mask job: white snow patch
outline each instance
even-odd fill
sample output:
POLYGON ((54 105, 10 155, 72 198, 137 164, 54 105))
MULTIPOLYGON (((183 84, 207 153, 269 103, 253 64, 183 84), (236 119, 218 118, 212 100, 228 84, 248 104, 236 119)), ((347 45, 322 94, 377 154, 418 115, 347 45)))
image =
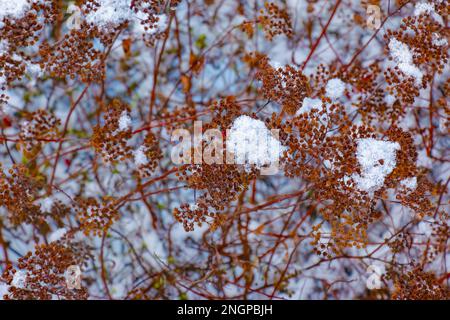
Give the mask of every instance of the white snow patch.
MULTIPOLYGON (((444 25, 444 21, 443 17, 438 14, 435 10, 435 4, 430 2, 421 2, 416 4, 414 12, 415 17, 416 16, 423 15, 423 14, 428 16, 432 18, 437 22, 442 25, 444 25)), ((437 1, 440 2, 442 1, 437 1)))
POLYGON ((378 140, 371 138, 366 138, 364 139, 359 139, 357 149, 356 155, 361 168, 361 175, 355 174, 352 175, 353 180, 356 182, 358 189, 368 192, 370 196, 377 190, 381 188, 384 184, 385 178, 392 172, 396 165, 396 150, 400 150, 400 145, 396 142, 378 140))
POLYGON ((433 12, 434 12, 434 5, 433 3, 421 2, 419 3, 417 3, 415 7, 414 14, 416 16, 423 14, 429 14, 433 12))
POLYGON ((143 11, 146 9, 151 10, 148 5, 143 9, 136 12, 131 8, 132 0, 96 0, 100 5, 96 10, 87 14, 86 18, 86 22, 94 24, 101 28, 105 28, 118 25, 127 21, 131 24, 133 32, 140 33, 146 33, 151 34, 163 31, 168 25, 168 19, 165 14, 155 15, 158 19, 153 28, 145 30, 145 26, 140 23, 148 19, 148 15, 143 11))
POLYGON ((415 177, 410 177, 412 178, 407 178, 401 181, 400 182, 401 186, 402 186, 406 188, 411 190, 415 190, 417 187, 417 178, 415 177))
POLYGON ((326 95, 330 98, 334 100, 338 99, 340 97, 344 94, 346 84, 340 79, 338 78, 333 78, 328 81, 326 87, 326 95))
POLYGON ((11 18, 20 18, 24 16, 26 12, 30 9, 30 3, 26 0, 0 0, 0 28, 2 28, 4 24, 2 20, 6 17, 11 18))
POLYGON ((196 203, 194 204, 189 204, 189 209, 192 211, 198 210, 199 209, 199 205, 196 203))
POLYGON ((127 112, 127 111, 124 110, 121 115, 119 119, 119 130, 121 131, 125 131, 129 129, 130 129, 131 125, 131 119, 127 112))
POLYGON ((448 40, 442 37, 437 33, 433 33, 432 36, 432 44, 439 47, 443 46, 447 46, 448 44, 448 40))
POLYGON ((18 270, 14 275, 12 280, 11 285, 17 288, 25 288, 26 284, 27 273, 26 272, 22 270, 18 270))
POLYGON ((393 37, 390 41, 388 46, 393 57, 397 64, 400 70, 406 75, 415 78, 417 85, 420 85, 422 81, 423 75, 419 68, 413 64, 413 55, 408 46, 394 38, 393 37))
POLYGON ((134 162, 137 167, 143 166, 147 164, 149 162, 145 153, 145 149, 146 149, 144 145, 142 145, 135 151, 134 156, 134 162))
POLYGON ((86 22, 94 24, 100 27, 116 26, 126 21, 131 19, 133 12, 131 9, 131 0, 97 0, 100 6, 95 10, 93 10, 87 14, 86 18, 86 22))
POLYGON ((322 110, 322 100, 318 98, 311 98, 305 97, 307 98, 304 98, 302 105, 297 111, 295 115, 295 116, 299 116, 301 114, 309 112, 313 109, 320 111, 322 110))
POLYGON ((281 144, 272 134, 267 128, 263 121, 257 120, 245 115, 243 115, 235 119, 230 130, 228 130, 227 135, 226 144, 228 152, 234 155, 235 162, 238 164, 246 164, 246 169, 250 169, 250 165, 254 165, 259 169, 264 166, 278 163, 279 158, 284 148, 281 144))

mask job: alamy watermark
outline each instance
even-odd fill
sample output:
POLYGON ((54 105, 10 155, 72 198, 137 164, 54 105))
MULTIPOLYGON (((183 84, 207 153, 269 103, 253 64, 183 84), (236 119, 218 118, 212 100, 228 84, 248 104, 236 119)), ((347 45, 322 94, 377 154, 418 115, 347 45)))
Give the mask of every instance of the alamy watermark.
POLYGON ((381 16, 382 18, 381 8, 377 5, 368 5, 366 11, 367 18, 366 20, 366 24, 369 29, 374 30, 378 30, 381 26, 381 16))
POLYGON ((81 289, 81 270, 79 266, 77 265, 72 265, 67 268, 65 273, 66 287, 70 290, 72 290, 77 289, 77 290, 81 289))
POLYGON ((382 285, 382 283, 381 278, 384 272, 383 268, 381 266, 374 264, 370 264, 365 272, 369 274, 369 276, 366 281, 366 287, 370 290, 376 290, 381 289, 382 285))

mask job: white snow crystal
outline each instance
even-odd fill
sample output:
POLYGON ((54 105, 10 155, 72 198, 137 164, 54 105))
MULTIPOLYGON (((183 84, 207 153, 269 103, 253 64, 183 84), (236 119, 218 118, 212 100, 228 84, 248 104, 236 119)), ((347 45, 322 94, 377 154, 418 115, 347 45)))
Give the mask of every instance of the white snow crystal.
POLYGON ((162 31, 168 26, 168 19, 166 15, 162 14, 156 16, 158 20, 155 27, 150 29, 145 30, 145 28, 140 22, 147 19, 148 17, 146 13, 142 10, 136 12, 131 8, 132 0, 96 0, 100 5, 95 11, 91 11, 86 17, 86 22, 94 24, 102 28, 106 28, 110 26, 116 26, 127 21, 130 22, 133 31, 137 33, 147 33, 151 34, 162 31))
POLYGON ((400 150, 400 145, 396 142, 378 140, 371 138, 366 138, 364 139, 359 139, 358 142, 356 155, 361 168, 361 175, 354 174, 351 178, 356 182, 358 189, 368 192, 372 196, 373 192, 381 188, 384 184, 385 178, 392 172, 396 165, 396 150, 400 150))
POLYGON ((442 16, 441 16, 435 11, 435 7, 434 3, 428 2, 422 2, 415 5, 414 15, 417 16, 424 14, 429 16, 435 20, 435 21, 444 26, 444 20, 442 16))
POLYGON ((284 148, 281 144, 271 133, 263 122, 245 115, 242 115, 234 120, 232 127, 227 133, 226 145, 228 152, 234 155, 235 162, 238 164, 246 164, 246 169, 250 169, 250 165, 254 165, 258 168, 268 165, 278 163, 279 158, 284 148))
POLYGON ((119 119, 119 129, 120 131, 124 131, 128 130, 131 126, 131 119, 127 112, 127 111, 124 110, 121 115, 119 119))
POLYGON ((400 182, 401 185, 406 188, 411 190, 415 190, 417 187, 417 178, 415 177, 410 177, 412 178, 407 178, 401 181, 400 182))
POLYGON ((30 3, 26 0, 0 0, 0 28, 4 26, 2 21, 5 17, 16 18, 21 18, 27 11, 30 7, 30 3))
POLYGON ((311 98, 305 97, 307 98, 304 98, 302 105, 297 111, 295 115, 298 116, 301 114, 306 113, 312 110, 312 109, 316 109, 319 111, 323 110, 322 109, 322 100, 318 98, 311 98))
POLYGON ((194 211, 199 209, 199 205, 197 203, 193 204, 191 204, 193 203, 189 204, 189 209, 192 211, 194 211))
POLYGON ((148 162, 147 155, 146 157, 145 151, 145 147, 146 146, 142 145, 135 151, 134 156, 134 162, 136 166, 143 166, 147 164, 148 162))
POLYGON ((408 46, 394 38, 393 37, 390 41, 388 46, 392 55, 398 66, 400 70, 406 75, 415 78, 417 84, 419 85, 422 81, 423 74, 418 67, 413 64, 413 55, 408 46))
POLYGON ((330 98, 334 100, 337 99, 343 95, 345 90, 345 83, 341 80, 338 78, 334 78, 330 80, 329 80, 326 86, 326 95, 330 98))
POLYGON ((54 242, 59 240, 67 233, 67 229, 65 228, 59 228, 50 234, 49 239, 50 242, 54 242))
POLYGON ((131 8, 131 0, 96 0, 100 5, 97 9, 92 11, 87 14, 86 19, 87 23, 92 23, 100 27, 104 27, 113 26, 120 24, 126 21, 131 19, 133 12, 131 8))
POLYGON ((435 33, 433 33, 432 36, 432 44, 439 47, 448 45, 448 43, 447 39, 444 38, 439 36, 439 34, 435 33))
POLYGON ((414 12, 414 15, 417 16, 424 13, 429 14, 433 12, 434 12, 434 4, 432 3, 422 2, 416 4, 414 12))
POLYGON ((22 270, 18 270, 14 275, 12 280, 11 285, 18 288, 25 288, 26 284, 27 273, 26 272, 22 270))

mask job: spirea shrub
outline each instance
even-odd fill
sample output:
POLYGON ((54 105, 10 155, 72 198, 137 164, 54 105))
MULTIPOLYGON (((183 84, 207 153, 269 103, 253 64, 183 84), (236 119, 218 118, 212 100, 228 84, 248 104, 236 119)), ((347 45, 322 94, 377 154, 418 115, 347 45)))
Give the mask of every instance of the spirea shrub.
POLYGON ((3 299, 449 299, 449 208, 450 156, 449 147, 449 4, 448 0, 338 1, 141 0, 0 0, 0 293, 3 299))

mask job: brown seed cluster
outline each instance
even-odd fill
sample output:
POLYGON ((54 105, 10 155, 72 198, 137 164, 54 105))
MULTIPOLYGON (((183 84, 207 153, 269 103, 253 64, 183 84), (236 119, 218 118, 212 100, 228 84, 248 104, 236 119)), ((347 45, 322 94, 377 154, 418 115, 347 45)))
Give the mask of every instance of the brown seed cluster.
POLYGON ((0 184, 1 188, 0 195, 0 205, 5 207, 8 211, 10 221, 15 225, 19 225, 22 223, 29 223, 37 225, 44 223, 44 217, 41 213, 40 206, 35 203, 35 201, 38 197, 39 188, 42 187, 42 181, 38 181, 34 177, 30 176, 29 171, 25 165, 15 165, 5 173, 0 165, 0 184))
POLYGON ((22 122, 21 129, 19 136, 24 145, 24 153, 28 158, 32 158, 41 151, 43 143, 53 141, 59 138, 59 126, 62 122, 54 115, 45 109, 40 109, 25 116, 26 120, 22 122))
POLYGON ((183 228, 187 231, 193 231, 195 226, 201 227, 205 223, 212 223, 207 220, 213 220, 210 218, 214 218, 214 214, 208 211, 207 205, 202 201, 192 207, 188 204, 182 204, 179 208, 175 208, 173 212, 175 219, 179 222, 183 224, 183 228))
MULTIPOLYGON (((140 11, 144 13, 145 19, 140 20, 140 24, 143 28, 145 32, 142 34, 142 38, 145 44, 149 46, 154 46, 157 41, 163 39, 165 36, 165 30, 160 30, 158 27, 158 23, 160 23, 161 18, 159 15, 164 12, 164 8, 162 5, 161 1, 155 0, 138 0, 132 1, 131 8, 136 12, 140 11)), ((180 1, 176 0, 170 2, 171 7, 174 8, 177 6, 180 1)))
POLYGON ((68 288, 66 281, 66 274, 68 267, 76 265, 81 265, 83 262, 71 248, 61 243, 54 242, 47 245, 40 245, 36 246, 34 253, 29 252, 24 256, 20 258, 16 268, 9 264, 2 276, 2 279, 11 285, 8 290, 9 292, 3 298, 6 300, 48 300, 54 298, 68 300, 74 300, 87 299, 87 290, 83 286, 79 289, 75 288, 68 288), (23 279, 19 285, 15 286, 13 280, 17 272, 21 272, 23 279))
POLYGON ((76 214, 80 224, 80 227, 87 236, 91 234, 100 236, 104 234, 109 228, 119 217, 116 207, 116 200, 109 198, 102 199, 101 203, 94 198, 89 198, 85 199, 78 199, 76 209, 76 214))
POLYGON ((443 287, 439 281, 433 273, 427 272, 419 266, 415 266, 408 271, 404 270, 391 272, 389 276, 394 282, 395 290, 392 295, 392 299, 403 300, 447 300, 450 295, 448 288, 443 287))
POLYGON ((286 9, 281 9, 278 5, 273 2, 264 2, 264 8, 260 9, 260 14, 258 18, 259 23, 261 24, 265 33, 266 38, 270 40, 274 37, 280 35, 285 35, 288 37, 292 37, 292 32, 291 19, 286 9))
POLYGON ((51 24, 55 22, 59 13, 58 5, 55 1, 46 0, 38 2, 28 1, 31 8, 22 18, 14 18, 7 16, 2 20, 3 26, 0 30, 0 40, 2 43, 2 49, 0 53, 0 78, 4 77, 5 83, 1 83, 0 92, 0 105, 4 104, 7 100, 6 90, 14 81, 22 79, 29 64, 39 64, 40 62, 36 57, 27 50, 22 49, 34 46, 38 43, 39 38, 44 30, 46 24, 51 24))
MULTIPOLYGON (((186 183, 189 188, 204 192, 196 200, 194 207, 184 203, 181 207, 174 210, 174 215, 178 221, 182 222, 187 231, 192 231, 196 223, 199 227, 207 220, 213 230, 223 221, 224 217, 220 212, 223 212, 231 202, 237 199, 242 192, 246 191, 250 183, 258 174, 256 167, 249 171, 244 170, 242 166, 234 164, 215 164, 205 164, 199 165, 195 164, 183 165, 177 173, 179 180, 186 183)), ((213 102, 210 108, 214 113, 212 120, 203 126, 203 130, 212 129, 217 129, 221 131, 224 137, 232 122, 240 113, 240 107, 233 96, 230 96, 218 101, 213 102)), ((203 141, 203 149, 206 147, 207 141, 203 141)), ((197 151, 193 147, 192 154, 197 151)), ((224 157, 226 153, 226 148, 224 148, 224 157)))
POLYGON ((148 132, 141 147, 146 158, 146 163, 138 165, 138 172, 140 176, 144 178, 146 177, 150 177, 155 170, 158 166, 158 164, 162 157, 162 153, 158 143, 157 137, 152 132, 148 132))
POLYGON ((63 79, 74 79, 78 77, 84 82, 99 82, 104 79, 105 65, 105 57, 103 52, 95 47, 93 39, 100 39, 103 46, 108 47, 112 44, 113 38, 113 34, 106 34, 97 28, 88 25, 84 21, 79 29, 73 29, 62 38, 59 42, 52 44, 45 42, 41 44, 39 52, 42 58, 40 64, 48 73, 52 77, 63 79))
POLYGON ((119 121, 122 115, 130 112, 130 107, 119 100, 115 99, 106 107, 106 111, 104 115, 104 124, 95 126, 91 141, 92 145, 102 157, 107 164, 116 161, 124 161, 132 156, 131 147, 127 145, 127 140, 131 138, 132 135, 131 128, 125 128, 125 130, 121 130, 119 121))
POLYGON ((190 209, 189 205, 184 205, 179 209, 175 209, 174 214, 178 221, 183 222, 185 229, 189 231, 193 230, 193 224, 188 220, 194 220, 200 226, 202 222, 205 222, 207 217, 218 217, 217 214, 225 209, 229 203, 236 199, 241 193, 247 189, 250 182, 256 175, 256 170, 249 173, 245 171, 237 165, 230 165, 213 164, 209 165, 184 165, 178 174, 180 180, 186 182, 188 187, 195 190, 204 191, 197 201, 195 206, 199 208, 195 210, 190 209))
MULTIPOLYGON (((386 179, 383 187, 375 192, 374 198, 370 198, 366 192, 360 191, 349 177, 354 173, 360 173, 360 168, 355 156, 357 140, 363 138, 382 138, 375 134, 375 130, 370 127, 351 125, 345 111, 340 104, 332 104, 328 112, 315 110, 299 115, 281 127, 285 134, 281 136, 285 143, 289 148, 283 161, 286 174, 293 177, 301 177, 309 182, 313 187, 315 195, 323 204, 319 209, 320 213, 329 224, 331 228, 330 240, 326 246, 319 244, 320 235, 316 237, 312 244, 317 245, 322 249, 329 249, 337 255, 345 247, 354 247, 361 248, 367 244, 367 231, 369 226, 381 218, 382 214, 376 207, 376 199, 383 198, 387 189, 398 187, 405 192, 397 194, 397 198, 402 200, 403 205, 412 209, 421 217, 432 215, 436 209, 430 202, 429 197, 431 192, 430 185, 425 181, 419 181, 419 187, 411 192, 401 189, 401 181, 410 177, 418 176, 416 165, 417 154, 410 134, 396 127, 392 127, 384 133, 391 140, 399 143, 401 147, 396 156, 396 167, 386 179), (340 134, 329 134, 334 126, 339 127, 340 134)), ((321 232, 317 228, 316 235, 321 232)), ((329 251, 322 251, 329 255, 329 251)))
MULTIPOLYGON (((388 89, 391 93, 395 91, 400 99, 407 104, 412 104, 414 100, 419 94, 419 90, 425 87, 427 82, 431 80, 434 73, 442 73, 446 64, 448 63, 448 44, 439 43, 449 37, 448 29, 425 12, 417 16, 409 16, 403 19, 399 29, 393 30, 388 30, 384 37, 387 42, 390 39, 395 39, 407 45, 413 53, 413 59, 414 65, 418 66, 423 73, 422 83, 418 85, 413 77, 406 77, 398 67, 388 68, 384 75, 388 84, 388 89)), ((443 2, 436 4, 435 9, 436 13, 443 16, 448 16, 449 12, 449 7, 443 2)))
POLYGON ((282 67, 275 68, 269 63, 268 58, 257 53, 254 53, 245 58, 249 65, 255 65, 257 69, 256 77, 261 83, 261 92, 265 99, 279 103, 288 114, 293 114, 299 107, 304 99, 310 92, 309 82, 307 77, 299 70, 289 65, 282 67))

